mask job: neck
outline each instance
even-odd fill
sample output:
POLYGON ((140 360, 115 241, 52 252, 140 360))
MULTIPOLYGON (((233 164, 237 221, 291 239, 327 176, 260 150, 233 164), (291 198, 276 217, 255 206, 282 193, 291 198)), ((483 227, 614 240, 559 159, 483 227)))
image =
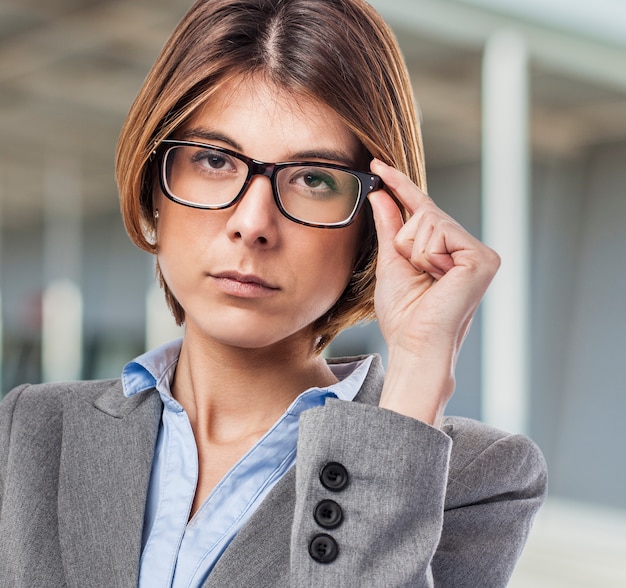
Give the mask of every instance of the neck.
POLYGON ((192 340, 186 335, 183 341, 181 352, 172 388, 173 395, 187 412, 196 438, 219 444, 236 442, 249 437, 258 438, 267 431, 299 394, 310 387, 331 385, 337 381, 322 357, 312 351, 310 344, 290 342, 259 350, 234 348, 205 341, 192 340))

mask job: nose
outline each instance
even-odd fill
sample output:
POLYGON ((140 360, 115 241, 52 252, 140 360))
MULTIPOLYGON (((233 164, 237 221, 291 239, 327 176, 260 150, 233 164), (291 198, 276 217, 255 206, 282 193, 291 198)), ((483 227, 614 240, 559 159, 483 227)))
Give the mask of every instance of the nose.
POLYGON ((227 223, 227 230, 230 238, 236 240, 240 239, 248 246, 255 246, 272 247, 278 240, 278 225, 280 214, 273 196, 273 190, 270 178, 263 175, 255 175, 251 180, 246 191, 241 198, 230 210, 232 211, 227 223))

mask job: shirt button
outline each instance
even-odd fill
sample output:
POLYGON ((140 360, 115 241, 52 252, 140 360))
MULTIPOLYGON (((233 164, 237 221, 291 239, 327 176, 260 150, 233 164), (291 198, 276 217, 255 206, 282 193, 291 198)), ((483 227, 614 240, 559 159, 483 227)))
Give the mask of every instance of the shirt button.
POLYGON ((309 553, 312 558, 319 563, 326 564, 333 562, 337 558, 339 551, 337 543, 331 536, 324 534, 319 534, 313 538, 309 546, 309 553))
POLYGON ((337 492, 342 490, 348 485, 348 474, 346 468, 341 464, 337 462, 330 462, 323 467, 320 473, 320 481, 325 488, 331 491, 337 492))
POLYGON ((332 500, 322 500, 315 509, 314 516, 315 521, 322 527, 328 529, 333 529, 339 526, 343 521, 343 512, 339 504, 332 500))

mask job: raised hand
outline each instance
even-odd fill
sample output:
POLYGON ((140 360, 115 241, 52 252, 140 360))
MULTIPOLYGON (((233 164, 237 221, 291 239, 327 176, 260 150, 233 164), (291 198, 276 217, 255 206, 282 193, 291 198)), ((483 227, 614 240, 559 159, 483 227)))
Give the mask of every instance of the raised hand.
POLYGON ((375 299, 376 313, 380 328, 389 350, 389 363, 380 406, 399 412, 438 426, 446 404, 454 390, 454 371, 459 350, 477 307, 499 266, 500 260, 497 254, 470 234, 445 213, 403 173, 375 159, 370 168, 382 178, 388 191, 409 210, 411 217, 404 224, 398 206, 386 191, 379 191, 370 195, 379 245, 375 299))

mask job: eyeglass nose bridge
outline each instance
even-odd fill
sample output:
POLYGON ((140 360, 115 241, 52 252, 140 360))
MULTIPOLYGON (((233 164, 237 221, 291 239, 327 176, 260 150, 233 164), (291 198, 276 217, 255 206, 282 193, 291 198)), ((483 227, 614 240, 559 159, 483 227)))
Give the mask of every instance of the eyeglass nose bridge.
POLYGON ((254 176, 261 175, 268 177, 272 182, 276 170, 277 164, 273 163, 266 163, 261 161, 255 160, 249 160, 249 176, 251 180, 254 176))
POLYGON ((247 193, 253 179, 257 176, 262 176, 267 177, 270 181, 273 196, 277 206, 282 211, 283 209, 277 192, 277 188, 275 180, 275 174, 281 167, 275 163, 268 163, 252 159, 248 159, 246 162, 248 166, 248 176, 239 194, 232 204, 239 201, 247 193))

